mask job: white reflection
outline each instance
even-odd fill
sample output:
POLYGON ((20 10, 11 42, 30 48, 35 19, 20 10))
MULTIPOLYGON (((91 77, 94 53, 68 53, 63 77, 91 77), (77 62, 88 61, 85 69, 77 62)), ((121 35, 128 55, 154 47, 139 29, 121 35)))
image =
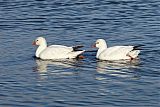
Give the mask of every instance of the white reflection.
POLYGON ((75 59, 71 59, 57 60, 45 60, 37 59, 35 60, 37 65, 35 68, 35 71, 42 72, 42 73, 47 72, 47 70, 48 66, 52 66, 65 68, 74 67, 76 64, 77 60, 75 59))
MULTIPOLYGON (((128 61, 129 60, 114 61, 97 61, 97 67, 96 69, 98 73, 102 74, 106 74, 114 76, 123 77, 130 77, 133 72, 131 69, 137 68, 139 64, 139 60, 137 58, 136 60, 128 61)), ((100 77, 99 79, 99 77, 96 79, 101 80, 105 79, 104 77, 100 77)))

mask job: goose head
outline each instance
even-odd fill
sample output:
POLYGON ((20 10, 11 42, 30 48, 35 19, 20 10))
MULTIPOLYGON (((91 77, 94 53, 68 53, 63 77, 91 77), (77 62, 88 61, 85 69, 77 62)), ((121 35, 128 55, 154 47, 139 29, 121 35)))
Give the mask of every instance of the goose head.
POLYGON ((46 45, 46 41, 44 37, 37 37, 36 40, 33 41, 32 45, 38 45, 36 46, 46 45))
POLYGON ((100 48, 107 48, 107 45, 105 40, 103 39, 97 39, 93 47, 100 48))

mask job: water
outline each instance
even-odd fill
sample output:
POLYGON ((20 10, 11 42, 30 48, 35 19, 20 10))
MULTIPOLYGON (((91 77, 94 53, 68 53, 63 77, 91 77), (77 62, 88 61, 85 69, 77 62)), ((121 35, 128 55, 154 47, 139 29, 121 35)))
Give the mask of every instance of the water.
POLYGON ((56 107, 121 107, 160 107, 160 79, 159 77, 160 73, 159 69, 160 55, 160 0, 85 0, 31 0, 1 0, 0 3, 0 55, 0 104, 1 107, 56 107), (51 61, 44 61, 33 58, 36 47, 31 46, 32 41, 39 36, 45 36, 49 44, 62 44, 70 46, 75 45, 84 45, 84 50, 96 50, 89 47, 99 38, 103 38, 106 39, 109 46, 120 45, 135 45, 144 44, 143 49, 141 52, 140 59, 131 62, 127 61, 119 62, 109 62, 96 60, 95 56, 96 52, 88 52, 84 53, 85 59, 79 60, 51 61))

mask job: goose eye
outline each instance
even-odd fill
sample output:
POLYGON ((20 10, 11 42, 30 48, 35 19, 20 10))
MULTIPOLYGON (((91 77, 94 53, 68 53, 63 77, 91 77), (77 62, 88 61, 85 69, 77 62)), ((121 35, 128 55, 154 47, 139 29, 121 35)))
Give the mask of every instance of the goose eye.
POLYGON ((99 44, 99 42, 95 43, 98 44, 99 44))
POLYGON ((36 41, 38 41, 37 39, 36 41))

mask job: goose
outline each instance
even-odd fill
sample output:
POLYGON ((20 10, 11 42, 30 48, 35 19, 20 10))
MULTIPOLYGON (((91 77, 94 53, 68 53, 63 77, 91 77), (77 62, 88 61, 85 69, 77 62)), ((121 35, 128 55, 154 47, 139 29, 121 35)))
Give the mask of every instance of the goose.
POLYGON ((37 58, 44 59, 68 59, 66 58, 70 59, 75 58, 77 57, 85 51, 86 50, 77 50, 82 47, 84 46, 79 46, 71 47, 60 45, 53 45, 47 46, 47 43, 45 38, 43 37, 37 37, 36 40, 33 41, 32 45, 37 45, 38 47, 35 53, 35 55, 37 58))
POLYGON ((96 58, 102 60, 132 60, 137 58, 140 52, 141 51, 137 48, 140 46, 119 46, 107 47, 106 41, 103 39, 97 39, 94 45, 92 46, 98 48, 98 50, 96 54, 96 58))

